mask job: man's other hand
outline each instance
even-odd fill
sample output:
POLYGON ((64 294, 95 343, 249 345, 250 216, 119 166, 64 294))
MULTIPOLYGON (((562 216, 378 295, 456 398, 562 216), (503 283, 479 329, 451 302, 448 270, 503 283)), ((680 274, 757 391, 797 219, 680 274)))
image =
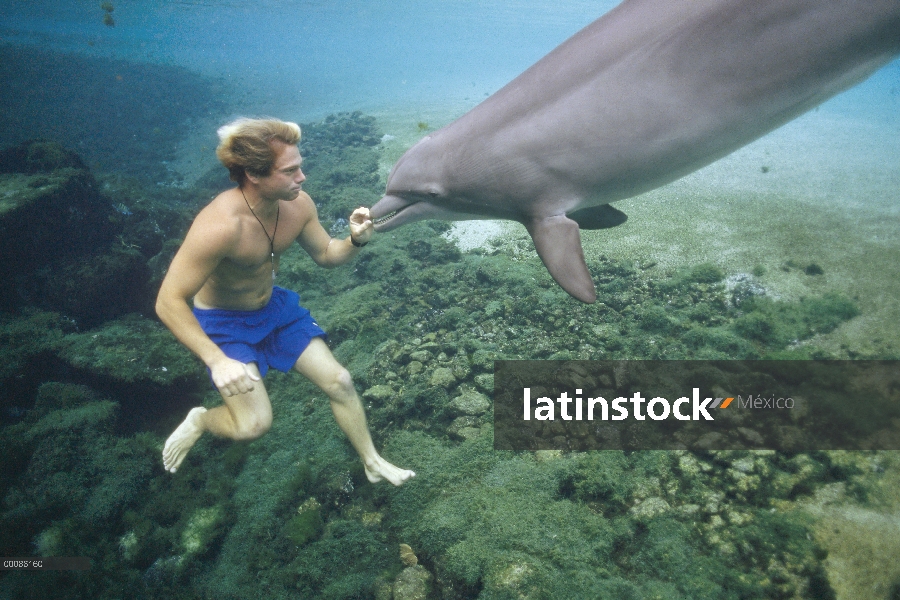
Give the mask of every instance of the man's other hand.
POLYGON ((359 244, 364 244, 371 240, 374 230, 374 226, 370 216, 369 208, 363 207, 359 207, 353 211, 349 219, 349 225, 351 233, 351 238, 359 244))
POLYGON ((218 362, 210 366, 211 376, 214 384, 224 396, 232 396, 249 392, 254 389, 254 381, 260 381, 260 377, 250 370, 247 365, 239 361, 226 357, 218 362))

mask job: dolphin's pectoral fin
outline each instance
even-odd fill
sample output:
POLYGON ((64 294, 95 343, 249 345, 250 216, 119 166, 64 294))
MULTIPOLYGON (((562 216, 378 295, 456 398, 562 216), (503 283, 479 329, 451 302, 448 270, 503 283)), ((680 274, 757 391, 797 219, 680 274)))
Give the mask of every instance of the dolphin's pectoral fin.
POLYGON ((591 230, 610 228, 623 224, 628 218, 626 214, 608 204, 577 210, 566 215, 578 224, 579 228, 591 230))
POLYGON ((593 303, 596 299, 596 291, 585 261, 580 239, 578 224, 564 215, 559 215, 527 223, 526 227, 531 235, 538 254, 553 278, 564 290, 577 299, 586 303, 593 303))

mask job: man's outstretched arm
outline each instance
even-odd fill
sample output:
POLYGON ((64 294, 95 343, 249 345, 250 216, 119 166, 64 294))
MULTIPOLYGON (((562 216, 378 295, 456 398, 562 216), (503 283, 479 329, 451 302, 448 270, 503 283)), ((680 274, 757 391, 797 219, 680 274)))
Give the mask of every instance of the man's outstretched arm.
POLYGON ((309 219, 297 239, 300 244, 318 265, 328 268, 338 266, 347 262, 358 254, 360 246, 354 245, 354 241, 358 244, 365 244, 370 240, 374 232, 374 228, 367 208, 363 207, 358 208, 350 215, 349 224, 351 232, 350 236, 342 240, 333 238, 326 232, 319 222, 314 204, 309 200, 311 206, 309 219))

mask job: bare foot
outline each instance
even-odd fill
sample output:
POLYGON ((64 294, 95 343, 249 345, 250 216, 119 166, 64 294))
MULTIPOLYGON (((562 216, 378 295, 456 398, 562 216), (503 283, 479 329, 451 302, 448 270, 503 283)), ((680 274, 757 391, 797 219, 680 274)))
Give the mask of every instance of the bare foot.
POLYGON ((169 437, 165 443, 162 455, 165 470, 174 474, 189 451, 203 433, 203 429, 200 422, 200 416, 208 410, 202 407, 196 407, 189 412, 186 418, 169 437))
POLYGON ((385 480, 397 486, 401 485, 409 479, 415 476, 414 471, 399 468, 378 456, 376 461, 373 464, 365 466, 366 475, 370 482, 375 483, 385 480))

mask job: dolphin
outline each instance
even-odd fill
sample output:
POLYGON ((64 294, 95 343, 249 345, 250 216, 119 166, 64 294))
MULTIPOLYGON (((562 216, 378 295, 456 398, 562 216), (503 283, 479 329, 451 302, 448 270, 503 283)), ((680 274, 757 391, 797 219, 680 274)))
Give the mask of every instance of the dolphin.
POLYGON ((589 304, 597 298, 580 243, 580 227, 608 228, 624 221, 625 215, 607 204, 662 186, 717 160, 868 77, 900 52, 900 0, 626 0, 583 29, 458 120, 424 137, 399 159, 388 176, 385 195, 371 209, 376 231, 385 231, 420 219, 509 219, 521 222, 531 235, 537 252, 555 281, 572 296, 589 304))

